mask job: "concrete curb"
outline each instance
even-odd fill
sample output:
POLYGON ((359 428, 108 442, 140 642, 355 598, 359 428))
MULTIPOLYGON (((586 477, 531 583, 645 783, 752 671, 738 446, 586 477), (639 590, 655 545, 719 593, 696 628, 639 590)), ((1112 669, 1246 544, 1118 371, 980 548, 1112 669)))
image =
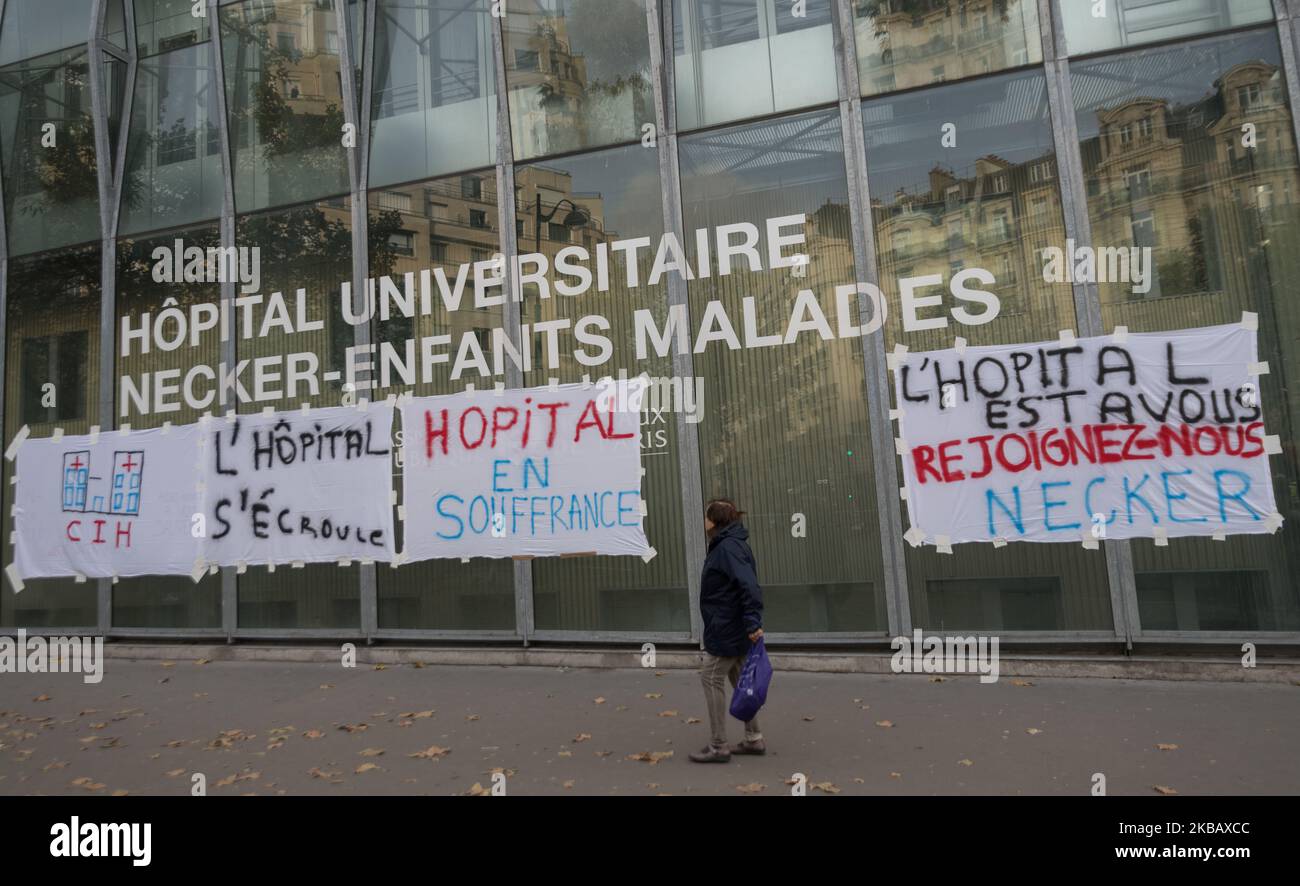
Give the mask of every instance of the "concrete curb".
MULTIPOLYGON (((999 656, 999 678, 1080 678, 1257 683, 1300 683, 1300 661, 1289 659, 1260 660, 1255 668, 1243 668, 1238 657, 1167 658, 1155 656, 1005 655, 999 656)), ((356 644, 356 661, 359 666, 464 666, 641 669, 641 649, 474 647, 435 647, 368 646, 356 644)), ((339 645, 311 645, 118 643, 105 644, 105 656, 111 659, 224 662, 339 663, 339 645)), ((777 671, 893 675, 891 653, 772 652, 771 657, 777 671)), ((693 669, 699 666, 699 653, 693 650, 661 649, 656 653, 655 670, 693 669)), ((978 678, 977 674, 950 674, 944 678, 978 678)), ((930 679, 929 674, 899 674, 916 679, 930 679)))

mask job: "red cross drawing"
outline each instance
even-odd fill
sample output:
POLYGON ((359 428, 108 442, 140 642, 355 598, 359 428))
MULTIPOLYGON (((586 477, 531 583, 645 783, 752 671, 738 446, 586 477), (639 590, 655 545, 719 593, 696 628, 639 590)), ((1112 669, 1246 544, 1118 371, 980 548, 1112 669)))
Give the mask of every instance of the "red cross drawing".
POLYGON ((123 464, 123 467, 129 472, 138 463, 132 462, 132 457, 129 452, 127 458, 123 464))
POLYGON ((83 465, 78 454, 75 459, 71 466, 76 470, 79 470, 83 465))

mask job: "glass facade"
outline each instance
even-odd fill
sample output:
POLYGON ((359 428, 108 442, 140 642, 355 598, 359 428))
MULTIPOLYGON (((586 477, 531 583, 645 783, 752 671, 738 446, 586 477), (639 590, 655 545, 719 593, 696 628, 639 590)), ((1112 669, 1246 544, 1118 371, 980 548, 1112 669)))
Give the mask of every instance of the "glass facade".
MULTIPOLYGON (((1070 286, 1044 282, 1038 256, 1044 247, 1065 242, 1065 229, 1044 74, 1037 71, 999 75, 863 103, 873 221, 882 283, 892 317, 903 311, 898 280, 919 278, 924 295, 942 291, 963 271, 982 268, 992 273, 1001 311, 994 323, 956 328, 949 322, 921 331, 903 332, 901 323, 885 324, 888 348, 900 343, 920 352, 950 347, 958 333, 972 344, 1004 344, 1055 339, 1059 330, 1075 328, 1075 310, 1070 286), (949 146, 942 137, 944 125, 955 126, 955 145, 949 146)), ((1001 549, 961 544, 952 555, 937 554, 932 546, 906 548, 913 622, 924 628, 998 630, 1105 630, 1113 624, 1102 552, 1083 550, 1079 544, 1037 544, 1021 557, 1005 558, 1001 549)), ((933 310, 919 319, 935 319, 933 310)))
MULTIPOLYGON (((1058 643, 1261 638, 1293 643, 1300 629, 1300 480, 1296 449, 1300 362, 1300 152, 1297 148, 1295 21, 1264 0, 511 0, 498 18, 490 0, 222 0, 213 20, 191 15, 191 0, 113 0, 92 48, 89 0, 8 1, 0 25, 0 185, 3 189, 3 428, 8 441, 25 425, 33 436, 194 422, 204 413, 337 405, 345 394, 383 398, 649 374, 693 388, 696 411, 646 407, 640 416, 646 532, 656 556, 443 560, 412 564, 259 568, 189 577, 29 581, 21 594, 0 583, 0 625, 182 634, 573 640, 699 640, 694 600, 705 544, 700 506, 723 495, 743 507, 766 596, 766 630, 777 640, 868 644, 911 629, 991 632, 1058 643), (1283 527, 1277 534, 1151 543, 958 545, 952 554, 907 544, 885 355, 900 344, 914 351, 1056 339, 1060 330, 1148 332, 1237 322, 1245 311, 1258 315, 1263 414, 1283 448, 1269 462, 1283 527), (179 308, 238 297, 241 284, 159 282, 155 252, 177 246, 259 248, 261 294, 280 293, 321 325, 303 333, 224 337, 213 327, 190 348, 122 355, 121 332, 174 298, 179 308), (146 372, 181 379, 193 365, 272 359, 307 352, 323 381, 253 402, 147 411, 120 381, 146 372), (515 254, 519 300, 448 311, 444 296, 411 318, 382 309, 356 324, 341 312, 344 288, 431 271, 453 285, 461 267, 515 254), (1044 254, 1069 242, 1152 249, 1151 287, 1046 282, 1044 254), (742 232, 801 217, 799 262, 756 267, 695 237, 698 230, 742 232), (945 306, 916 309, 908 295, 935 296, 980 270, 1002 306, 995 321, 958 327, 945 306), (866 325, 871 304, 836 292, 854 279, 878 286, 888 316, 881 332, 826 336, 813 326, 780 342, 794 308, 840 329, 866 325), (485 354, 488 373, 447 361, 411 372, 407 348, 469 339, 485 354), (608 279, 573 298, 556 266, 598 252, 609 259, 608 279), (708 348, 668 336, 648 348, 635 311, 659 329, 714 330, 708 348), (605 348, 557 346, 549 331, 585 328, 608 339, 605 348), (650 248, 676 233, 689 274, 668 271, 650 248), (511 348, 523 365, 498 374, 490 368, 511 348), (374 364, 345 389, 357 352, 374 364), (728 346, 727 317, 739 334, 760 346, 728 346)), ((13 463, 5 462, 0 498, 8 564, 13 463)), ((401 508, 402 449, 394 446, 393 478, 401 508)))
POLYGON ((489 0, 379 0, 376 7, 374 87, 371 103, 370 181, 374 185, 393 184, 489 165, 495 161, 496 122, 489 0))
MULTIPOLYGON (((1117 284, 1100 284, 1103 323, 1143 331, 1234 323, 1247 311, 1259 314, 1260 358, 1272 367, 1259 381, 1268 425, 1285 440, 1293 440, 1300 393, 1287 380, 1300 369, 1300 315, 1294 295, 1300 276, 1300 168, 1277 34, 1264 30, 1076 63, 1072 75, 1089 215, 1094 238, 1120 247, 1151 246, 1155 269, 1148 293, 1138 295, 1117 284), (1255 127, 1255 139, 1243 137, 1247 123, 1255 127)), ((1271 459, 1277 505, 1287 522, 1275 536, 1233 536, 1223 541, 1176 539, 1163 548, 1141 539, 1132 543, 1142 627, 1149 630, 1295 630, 1300 624, 1300 585, 1296 571, 1300 537, 1296 449, 1291 444, 1271 459)))

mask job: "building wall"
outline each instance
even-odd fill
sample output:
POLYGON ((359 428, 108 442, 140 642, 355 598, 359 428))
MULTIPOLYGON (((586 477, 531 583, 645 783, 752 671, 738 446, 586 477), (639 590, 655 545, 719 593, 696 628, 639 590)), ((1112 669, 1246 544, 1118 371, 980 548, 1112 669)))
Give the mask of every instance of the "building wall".
MULTIPOLYGON (((503 334, 528 350, 529 366, 506 376, 512 386, 619 373, 702 378, 703 420, 647 412, 642 420, 648 534, 659 556, 337 567, 117 582, 32 581, 21 595, 0 587, 0 626, 247 635, 697 639, 702 503, 727 495, 744 506, 766 591, 768 633, 802 641, 866 641, 912 629, 980 630, 1056 642, 1300 637, 1300 495, 1296 459, 1300 319, 1293 294, 1300 279, 1300 175, 1296 122, 1296 24, 1287 0, 1110 0, 1104 5, 1060 0, 514 0, 496 19, 487 0, 213 0, 197 19, 190 0, 0 1, 0 169, 5 224, 0 256, 4 435, 160 424, 123 403, 118 376, 308 350, 340 370, 348 346, 402 347, 406 339, 472 333, 488 355, 503 334), (1263 409, 1285 449, 1271 461, 1284 529, 1272 536, 1101 545, 959 546, 951 556, 906 545, 883 356, 898 343, 917 351, 948 347, 959 333, 975 345, 1055 339, 1060 329, 1153 331, 1235 322, 1244 310, 1259 313, 1263 409), (565 299, 525 286, 522 304, 348 324, 338 310, 341 290, 376 278, 536 252, 553 264, 561 248, 677 232, 694 260, 694 230, 797 213, 805 214, 808 267, 625 287, 565 299), (235 297, 228 284, 156 284, 149 273, 152 248, 173 243, 261 247, 264 292, 304 290, 324 329, 306 336, 203 340, 198 349, 117 356, 121 329, 174 298, 181 304, 235 297), (685 305, 695 328, 708 301, 720 300, 734 321, 751 298, 761 335, 783 325, 795 290, 812 289, 833 317, 833 286, 856 279, 880 285, 891 319, 862 341, 802 338, 788 347, 635 358, 631 310, 685 305), (903 332, 898 279, 989 269, 1003 313, 987 326, 903 332), (1045 282, 1043 249, 1079 245, 1152 247, 1152 289, 1045 282), (548 367, 535 323, 590 314, 610 318, 614 357, 593 372, 562 347, 559 365, 548 367), (59 403, 40 405, 43 382, 57 383, 59 403)), ((431 378, 378 384, 367 395, 450 393, 494 380, 452 376, 445 364, 431 378)), ((339 402, 342 381, 310 397, 240 406, 247 411, 339 402)))

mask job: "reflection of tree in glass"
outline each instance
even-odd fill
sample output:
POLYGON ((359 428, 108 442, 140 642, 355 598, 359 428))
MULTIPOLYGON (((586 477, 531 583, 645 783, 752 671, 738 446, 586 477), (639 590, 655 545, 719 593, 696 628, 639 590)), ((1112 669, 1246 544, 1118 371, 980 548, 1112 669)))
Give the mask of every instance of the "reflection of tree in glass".
POLYGON ((223 31, 236 41, 238 55, 251 54, 262 61, 252 88, 252 107, 232 109, 232 116, 240 113, 257 124, 257 141, 266 158, 293 156, 295 163, 307 166, 303 172, 310 174, 312 166, 330 175, 338 172, 339 156, 333 151, 316 153, 313 149, 339 146, 344 117, 341 107, 333 102, 325 103, 320 113, 302 113, 292 108, 281 92, 281 84, 289 82, 295 66, 301 62, 301 53, 291 48, 282 48, 271 40, 266 21, 246 23, 233 16, 222 20, 223 31))
POLYGON ((100 253, 96 246, 44 254, 37 257, 13 259, 10 267, 9 280, 8 320, 12 336, 22 337, 42 319, 54 314, 64 317, 83 318, 98 317, 100 297, 100 253))
MULTIPOLYGON (((631 102, 631 118, 635 123, 652 118, 648 108, 650 87, 647 69, 627 70, 647 56, 645 10, 634 0, 575 0, 563 18, 568 38, 568 46, 562 40, 551 18, 536 27, 535 43, 540 47, 557 47, 583 61, 584 81, 573 83, 579 92, 574 101, 574 115, 585 130, 629 137, 635 133, 616 132, 627 117, 625 103, 610 101, 626 95, 631 102)), ((553 70, 551 76, 538 86, 539 104, 549 115, 563 113, 567 108, 565 79, 553 70)), ((567 144, 573 138, 572 121, 548 120, 551 138, 567 144)), ((570 76, 576 80, 578 74, 575 70, 570 76)))
MULTIPOLYGON (((36 174, 45 195, 55 202, 63 203, 86 198, 96 199, 98 185, 93 127, 87 119, 79 119, 64 125, 53 147, 39 149, 35 166, 36 174)), ((29 213, 39 213, 45 209, 33 203, 26 208, 29 213)))

